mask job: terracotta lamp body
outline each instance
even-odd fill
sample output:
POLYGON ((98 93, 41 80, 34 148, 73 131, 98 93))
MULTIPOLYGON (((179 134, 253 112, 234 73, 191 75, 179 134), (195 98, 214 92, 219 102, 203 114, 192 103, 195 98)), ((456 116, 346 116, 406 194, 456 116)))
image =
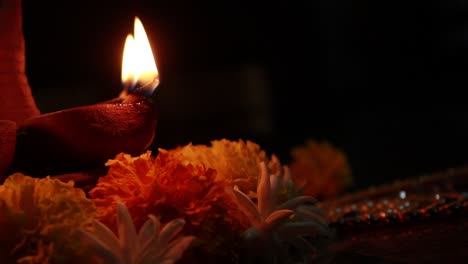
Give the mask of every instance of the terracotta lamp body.
POLYGON ((121 98, 98 104, 73 108, 41 115, 37 108, 29 86, 25 72, 25 58, 24 39, 22 31, 22 17, 21 0, 0 0, 0 155, 0 177, 4 178, 6 174, 19 171, 37 177, 66 173, 94 168, 102 165, 109 159, 121 152, 137 154, 145 150, 153 141, 157 119, 156 111, 151 99, 137 95, 128 95, 131 100, 127 98, 121 98))

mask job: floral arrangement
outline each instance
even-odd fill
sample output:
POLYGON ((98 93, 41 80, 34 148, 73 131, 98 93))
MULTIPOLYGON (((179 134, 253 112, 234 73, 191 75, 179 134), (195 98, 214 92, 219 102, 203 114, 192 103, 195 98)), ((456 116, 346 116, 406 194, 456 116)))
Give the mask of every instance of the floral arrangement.
POLYGON ((108 171, 89 192, 75 187, 73 181, 65 182, 50 177, 39 179, 18 173, 9 176, 0 187, 0 227, 2 234, 0 241, 0 258, 9 263, 220 263, 310 263, 323 257, 327 243, 333 238, 333 232, 328 226, 325 216, 318 208, 314 196, 327 197, 337 194, 350 184, 350 171, 344 155, 329 144, 310 142, 293 150, 293 158, 290 164, 282 164, 275 155, 268 156, 257 143, 242 140, 234 141, 224 139, 212 141, 209 145, 188 145, 167 150, 159 149, 157 154, 148 151, 137 157, 122 153, 107 162, 108 171), (326 185, 314 187, 324 181, 326 185))

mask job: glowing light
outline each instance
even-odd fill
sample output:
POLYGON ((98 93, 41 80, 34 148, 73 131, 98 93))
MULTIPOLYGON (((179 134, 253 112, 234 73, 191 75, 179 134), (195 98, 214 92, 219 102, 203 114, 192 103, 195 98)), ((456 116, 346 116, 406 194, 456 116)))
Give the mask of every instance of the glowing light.
POLYGON ((405 199, 406 197, 406 193, 403 189, 402 191, 400 191, 399 195, 401 199, 405 199))
POLYGON ((122 67, 121 78, 122 82, 130 91, 134 89, 141 89, 150 94, 154 91, 159 84, 159 74, 156 65, 151 47, 142 23, 138 17, 135 17, 134 32, 134 36, 130 34, 126 38, 122 61, 122 67))

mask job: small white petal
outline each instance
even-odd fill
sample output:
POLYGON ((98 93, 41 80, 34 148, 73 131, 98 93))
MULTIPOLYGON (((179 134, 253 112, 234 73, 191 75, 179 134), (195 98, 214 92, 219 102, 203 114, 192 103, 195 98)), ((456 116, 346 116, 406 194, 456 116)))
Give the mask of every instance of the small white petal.
POLYGON ((317 202, 317 201, 314 197, 310 196, 299 196, 287 201, 276 208, 279 210, 280 209, 288 209, 293 210, 297 207, 301 205, 303 205, 307 203, 313 204, 317 202))
POLYGON ((292 183, 291 173, 289 167, 287 166, 283 166, 283 176, 284 174, 283 180, 283 184, 285 185, 289 183, 292 183))
POLYGON ((268 229, 273 229, 285 222, 289 220, 290 218, 294 213, 294 211, 292 210, 276 210, 278 211, 274 211, 270 216, 269 215, 265 221, 265 223, 268 227, 268 229))
POLYGON ((280 194, 281 188, 283 186, 282 183, 283 179, 281 174, 279 175, 272 175, 274 174, 270 175, 271 192, 271 196, 272 200, 271 202, 272 206, 276 205, 278 198, 280 194))
POLYGON ((140 258, 143 259, 153 258, 160 255, 166 250, 169 243, 182 229, 185 223, 184 219, 175 219, 166 224, 160 233, 158 237, 154 237, 141 251, 140 258))
POLYGON ((169 246, 167 251, 164 254, 161 259, 161 263, 162 262, 169 260, 173 260, 175 262, 176 262, 180 259, 187 248, 188 248, 195 238, 196 237, 190 236, 186 236, 177 239, 171 242, 169 246))
POLYGON ((257 226, 261 224, 262 222, 262 218, 259 211, 257 207, 248 196, 241 191, 240 191, 236 185, 233 190, 231 187, 227 187, 226 186, 225 191, 231 198, 239 207, 239 208, 248 218, 252 226, 257 226))
POLYGON ((160 229, 160 221, 153 215, 148 215, 149 218, 142 227, 139 232, 139 244, 141 248, 145 248, 148 243, 150 242, 153 237, 157 237, 159 235, 160 229))
POLYGON ((120 258, 122 257, 115 254, 119 252, 120 251, 113 251, 106 246, 103 242, 98 239, 92 234, 87 232, 80 228, 78 228, 77 233, 83 239, 85 243, 88 243, 89 248, 98 256, 104 260, 104 263, 122 264, 126 263, 120 258))
MULTIPOLYGON (((95 235, 97 239, 98 239, 112 251, 118 253, 116 252, 120 252, 120 244, 119 240, 111 230, 106 226, 100 222, 96 220, 93 220, 93 224, 95 229, 95 235)), ((118 256, 121 257, 123 256, 118 256)))
POLYGON ((313 211, 304 209, 302 208, 298 208, 296 211, 298 214, 306 217, 319 223, 326 228, 328 226, 326 221, 324 218, 313 211))
POLYGON ((282 176, 281 174, 277 175, 273 174, 270 174, 270 189, 272 190, 279 189, 281 187, 282 183, 282 176))
POLYGON ((260 177, 259 182, 257 187, 258 203, 258 208, 262 217, 262 219, 265 219, 273 210, 273 201, 271 191, 270 178, 268 174, 268 170, 265 163, 261 161, 260 166, 260 177))
POLYGON ((175 219, 166 224, 163 229, 162 229, 158 239, 161 244, 162 245, 166 245, 182 230, 184 225, 185 225, 185 221, 182 219, 175 219))
POLYGON ((132 263, 136 257, 136 249, 139 247, 138 242, 138 238, 133 221, 126 206, 123 203, 119 202, 117 204, 117 213, 118 231, 122 249, 123 257, 126 263, 132 263))

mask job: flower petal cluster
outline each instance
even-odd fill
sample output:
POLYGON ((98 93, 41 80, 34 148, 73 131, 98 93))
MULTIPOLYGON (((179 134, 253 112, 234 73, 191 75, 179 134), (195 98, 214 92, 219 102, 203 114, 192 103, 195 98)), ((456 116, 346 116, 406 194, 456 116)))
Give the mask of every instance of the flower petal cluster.
POLYGON ((80 227, 86 230, 92 230, 91 221, 97 214, 96 209, 92 201, 86 198, 85 194, 82 190, 73 187, 73 182, 65 183, 59 180, 48 177, 39 179, 16 173, 8 177, 0 187, 0 226, 2 235, 0 239, 1 259, 4 260, 13 257, 22 263, 39 263, 63 261, 70 259, 80 252, 80 245, 74 242, 73 238, 75 234, 73 230, 80 227), (67 244, 63 241, 72 241, 67 244))
MULTIPOLYGON (((222 249, 234 244, 233 241, 238 240, 243 230, 248 226, 246 218, 238 209, 236 205, 225 192, 224 188, 228 185, 226 181, 216 180, 217 174, 215 170, 204 166, 204 164, 184 164, 174 152, 160 149, 157 157, 151 157, 151 151, 134 158, 126 154, 120 154, 108 162, 109 169, 107 175, 99 179, 97 186, 89 192, 99 211, 98 220, 116 231, 116 219, 117 201, 121 201, 128 209, 137 228, 141 228, 146 221, 148 214, 159 215, 163 224, 175 219, 180 218, 185 220, 184 234, 198 237, 198 252, 203 251, 210 255, 233 253, 222 249), (224 236, 219 236, 221 231, 224 236)), ((224 255, 219 258, 227 258, 224 255)))
POLYGON ((191 164, 203 163, 206 167, 215 169, 218 174, 217 180, 226 180, 232 185, 236 185, 245 193, 250 194, 256 191, 256 187, 258 180, 259 171, 258 164, 262 162, 266 163, 272 172, 277 173, 281 169, 281 165, 275 156, 268 157, 265 151, 257 144, 251 141, 247 141, 241 140, 235 141, 224 139, 210 141, 212 145, 193 145, 191 144, 171 150, 174 155, 178 155, 181 160, 184 164, 193 163, 191 164))
POLYGON ((144 224, 138 233, 128 210, 123 203, 117 202, 117 215, 118 237, 106 226, 99 221, 93 220, 95 232, 91 233, 79 228, 79 230, 84 242, 88 244, 94 254, 102 259, 105 263, 126 264, 172 264, 177 262, 196 237, 190 236, 178 236, 186 222, 181 219, 174 219, 161 228, 160 220, 153 215, 148 215, 149 219, 144 224))
POLYGON ((152 157, 150 151, 137 157, 132 157, 127 154, 120 154, 105 164, 110 167, 107 175, 99 179, 97 186, 88 193, 96 204, 100 213, 99 220, 111 226, 116 217, 116 202, 121 201, 128 207, 137 226, 140 227, 146 220, 147 214, 162 215, 163 222, 173 219, 188 216, 189 225, 199 224, 205 216, 211 216, 216 212, 211 211, 215 202, 219 200, 221 196, 225 195, 223 190, 225 183, 216 181, 216 171, 206 167, 202 164, 183 164, 170 153, 160 148, 157 158, 152 157))
POLYGON ((278 204, 281 188, 291 181, 289 169, 285 166, 281 174, 270 174, 265 163, 260 163, 260 169, 261 173, 257 189, 257 204, 250 198, 236 187, 233 188, 227 187, 226 192, 230 194, 233 199, 238 205, 240 210, 246 214, 252 226, 244 232, 245 248, 246 249, 244 259, 246 263, 262 262, 269 263, 291 263, 297 261, 297 257, 301 263, 310 263, 311 252, 315 251, 314 239, 318 237, 330 237, 332 235, 322 214, 317 208, 313 206, 316 202, 315 198, 308 196, 301 196, 293 198, 283 203, 278 204), (290 252, 290 248, 295 248, 294 254, 290 252))
POLYGON ((100 214, 98 219, 115 230, 116 206, 118 201, 122 201, 129 209, 136 226, 140 228, 146 220, 148 214, 160 215, 163 223, 176 218, 184 218, 187 222, 185 227, 186 231, 199 236, 201 229, 210 232, 216 232, 217 223, 229 222, 233 231, 240 230, 245 226, 240 223, 243 217, 238 213, 228 213, 237 207, 229 198, 224 191, 224 187, 228 186, 226 182, 216 180, 217 175, 215 169, 207 168, 202 164, 183 164, 173 152, 160 149, 157 158, 152 157, 149 151, 137 157, 132 157, 127 154, 118 154, 115 159, 108 161, 109 170, 107 175, 99 179, 97 186, 89 193, 96 205, 100 214), (198 227, 203 224, 202 228, 198 227))

